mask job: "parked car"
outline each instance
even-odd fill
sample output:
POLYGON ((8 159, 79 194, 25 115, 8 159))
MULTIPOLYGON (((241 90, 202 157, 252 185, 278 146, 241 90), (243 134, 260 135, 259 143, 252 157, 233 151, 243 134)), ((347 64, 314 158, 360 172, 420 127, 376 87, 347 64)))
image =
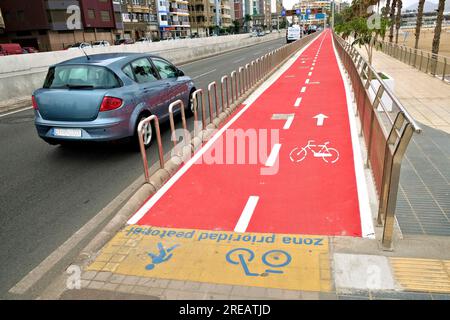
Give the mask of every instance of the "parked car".
POLYGON ((23 48, 19 45, 21 44, 10 43, 6 43, 4 44, 0 44, 0 54, 5 55, 23 54, 23 48))
POLYGON ((133 39, 118 39, 120 40, 116 40, 114 44, 116 45, 129 44, 133 44, 135 43, 133 39))
MULTIPOLYGON (((191 107, 191 98, 195 88, 193 80, 170 62, 158 56, 134 53, 91 54, 89 61, 85 56, 79 57, 54 65, 49 68, 43 87, 33 93, 32 99, 35 116, 35 124, 39 137, 50 144, 63 144, 68 141, 105 141, 126 139, 137 147, 137 125, 143 119, 153 114, 157 116, 161 122, 169 119, 168 106, 177 99, 182 100, 188 114, 192 114, 191 107)), ((144 145, 148 147, 151 141, 152 128, 148 125, 145 129, 146 139, 144 145)))
POLYGON ((32 47, 23 47, 24 50, 28 53, 37 53, 39 52, 36 48, 32 47))
POLYGON ((151 39, 144 37, 139 39, 135 42, 138 43, 145 43, 147 44, 152 42, 151 39))
POLYGON ((108 41, 104 40, 101 40, 93 42, 92 47, 109 47, 110 45, 110 43, 108 41))
POLYGON ((91 44, 84 42, 78 42, 68 47, 67 50, 83 49, 86 48, 92 48, 91 44))

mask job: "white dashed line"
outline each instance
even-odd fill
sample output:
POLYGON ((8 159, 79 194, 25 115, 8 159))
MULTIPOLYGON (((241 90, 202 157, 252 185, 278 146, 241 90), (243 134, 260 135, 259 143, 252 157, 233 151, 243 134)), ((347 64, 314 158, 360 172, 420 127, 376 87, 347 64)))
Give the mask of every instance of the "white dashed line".
POLYGON ((306 90, 306 87, 304 87, 306 86, 302 87, 301 91, 303 94, 306 90))
POLYGON ((289 116, 283 127, 284 130, 288 130, 290 127, 294 119, 294 118, 293 114, 292 116, 289 116))
MULTIPOLYGON (((281 144, 274 144, 274 145, 268 158, 266 161, 265 166, 268 167, 272 167, 275 163, 277 160, 281 146, 281 144)), ((292 118, 293 120, 293 117, 292 118)))
POLYGON ((310 80, 311 79, 306 79, 305 83, 308 84, 310 80))
POLYGON ((310 72, 309 71, 308 76, 311 76, 312 74, 312 72, 310 72))
POLYGON ((234 229, 234 232, 238 232, 242 233, 246 231, 247 228, 254 211, 259 200, 259 196, 250 196, 240 217, 234 229))
POLYGON ((299 107, 302 99, 302 97, 298 97, 300 98, 297 98, 294 104, 294 107, 299 107))

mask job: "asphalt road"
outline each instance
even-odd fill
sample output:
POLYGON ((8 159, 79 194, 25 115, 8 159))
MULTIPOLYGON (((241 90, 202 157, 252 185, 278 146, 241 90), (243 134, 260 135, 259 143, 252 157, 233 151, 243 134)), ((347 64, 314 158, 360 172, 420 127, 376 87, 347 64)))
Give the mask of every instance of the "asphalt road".
MULTIPOLYGON (((48 145, 38 138, 34 127, 32 110, 27 110, 0 118, 0 260, 1 264, 0 279, 0 299, 7 296, 7 291, 19 281, 103 208, 123 190, 139 177, 143 173, 141 159, 139 154, 122 145, 113 144, 85 145, 69 148, 48 145)), ((188 64, 181 67, 185 73, 193 78, 197 88, 206 89, 208 83, 215 80, 219 83, 222 75, 226 74, 270 51, 285 44, 285 39, 271 41, 188 64)), ((163 127, 163 144, 166 152, 171 149, 170 132, 167 123, 163 127)), ((150 165, 157 160, 157 150, 155 142, 148 152, 150 165)), ((190 129, 194 118, 189 118, 190 129)))

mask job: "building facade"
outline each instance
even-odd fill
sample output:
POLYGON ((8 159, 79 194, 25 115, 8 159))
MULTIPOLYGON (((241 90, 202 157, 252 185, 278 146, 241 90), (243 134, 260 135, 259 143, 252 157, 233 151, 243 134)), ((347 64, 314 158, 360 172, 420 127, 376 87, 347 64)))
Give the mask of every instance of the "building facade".
POLYGON ((190 36, 190 21, 189 2, 186 0, 156 0, 157 13, 160 32, 162 39, 177 38, 184 38, 190 36))
POLYGON ((106 40, 112 43, 116 37, 120 35, 122 24, 120 10, 120 6, 114 5, 111 0, 2 0, 1 6, 5 23, 5 32, 1 37, 0 41, 18 43, 24 46, 35 47, 41 51, 58 50, 64 49, 76 42, 92 42, 98 40, 106 40))
POLYGON ((153 39, 157 39, 160 37, 157 14, 156 4, 154 0, 115 0, 121 3, 120 4, 122 13, 122 19, 124 27, 123 30, 122 38, 137 40, 140 38, 145 37, 153 39))
POLYGON ((189 3, 190 20, 191 26, 191 32, 200 36, 208 36, 220 31, 223 32, 233 26, 232 20, 233 16, 236 18, 236 12, 232 13, 234 10, 235 2, 231 2, 234 0, 190 0, 189 3))
POLYGON ((300 9, 302 16, 301 22, 306 25, 323 25, 326 18, 326 13, 331 11, 331 1, 323 0, 303 0, 293 6, 293 10, 300 9))

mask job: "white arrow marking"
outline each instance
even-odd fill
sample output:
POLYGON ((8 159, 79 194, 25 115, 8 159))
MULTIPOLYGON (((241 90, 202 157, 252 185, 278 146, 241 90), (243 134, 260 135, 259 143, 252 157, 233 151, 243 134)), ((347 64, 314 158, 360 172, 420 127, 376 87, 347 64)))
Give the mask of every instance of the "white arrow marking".
POLYGON ((313 118, 317 119, 317 126, 323 126, 324 120, 325 119, 329 117, 323 114, 319 114, 313 117, 313 118))

